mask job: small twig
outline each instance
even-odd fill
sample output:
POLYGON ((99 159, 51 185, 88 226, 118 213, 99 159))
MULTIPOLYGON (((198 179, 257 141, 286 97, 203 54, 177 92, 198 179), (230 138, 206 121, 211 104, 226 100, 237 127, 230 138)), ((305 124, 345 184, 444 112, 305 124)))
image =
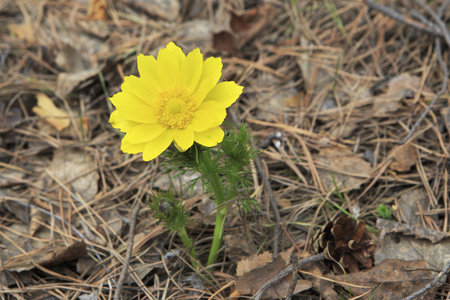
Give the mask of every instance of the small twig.
MULTIPOLYGON (((438 25, 445 40, 448 46, 450 47, 450 34, 447 29, 446 25, 442 20, 440 15, 439 15, 430 8, 427 4, 420 0, 414 0, 414 2, 427 12, 433 19, 437 24, 438 25)), ((443 7, 445 8, 446 7, 448 3, 444 3, 443 7)), ((442 13, 440 9, 440 14, 442 13)))
POLYGON ((130 230, 129 235, 128 246, 123 265, 122 271, 120 275, 115 294, 113 299, 116 300, 120 300, 123 286, 128 269, 132 253, 134 236, 135 234, 135 228, 136 224, 137 216, 140 210, 139 203, 136 203, 136 206, 133 211, 131 218, 130 230))
POLYGON ((410 14, 424 24, 430 28, 434 28, 435 31, 440 31, 440 27, 436 24, 432 22, 429 20, 419 12, 415 10, 411 10, 410 13, 410 14))
MULTIPOLYGON (((293 263, 288 266, 282 270, 275 276, 265 284, 261 287, 261 288, 251 299, 257 300, 261 299, 262 296, 265 292, 268 289, 279 282, 282 279, 291 273, 294 269, 293 263)), ((297 261, 296 267, 299 268, 304 265, 311 263, 313 263, 324 260, 325 258, 324 252, 320 254, 312 256, 297 261)))
POLYGON ((269 200, 270 202, 275 215, 276 221, 274 232, 273 253, 275 258, 278 254, 278 240, 280 232, 280 227, 281 219, 280 215, 274 195, 267 175, 262 165, 261 161, 259 157, 256 157, 254 161, 259 173, 260 173, 263 179, 267 194, 268 194, 269 200))
POLYGON ((427 27, 420 23, 414 22, 410 19, 405 17, 399 13, 389 8, 371 0, 365 0, 364 2, 371 8, 376 10, 393 19, 399 22, 417 29, 427 33, 429 33, 439 37, 443 37, 444 35, 441 28, 435 24, 431 27, 427 27))
POLYGON ((411 137, 423 120, 427 115, 439 98, 446 92, 447 88, 448 72, 448 68, 444 61, 443 60, 441 48, 441 43, 440 38, 436 38, 436 48, 437 56, 438 60, 444 71, 443 83, 442 88, 435 96, 432 102, 427 108, 426 110, 420 117, 416 122, 413 127, 405 138, 401 143, 401 144, 405 144, 411 137))
POLYGON ((286 300, 291 300, 293 293, 294 295, 295 288, 297 284, 298 278, 298 260, 296 254, 292 253, 290 258, 290 262, 293 267, 293 273, 287 295, 286 296, 286 300))
POLYGON ((446 7, 450 5, 450 0, 446 0, 442 5, 439 11, 439 16, 442 16, 446 10, 448 8, 446 7))
POLYGON ((425 293, 435 286, 439 280, 449 272, 450 268, 450 262, 448 262, 441 271, 438 275, 433 281, 428 284, 423 288, 411 295, 404 299, 405 300, 411 300, 425 293))

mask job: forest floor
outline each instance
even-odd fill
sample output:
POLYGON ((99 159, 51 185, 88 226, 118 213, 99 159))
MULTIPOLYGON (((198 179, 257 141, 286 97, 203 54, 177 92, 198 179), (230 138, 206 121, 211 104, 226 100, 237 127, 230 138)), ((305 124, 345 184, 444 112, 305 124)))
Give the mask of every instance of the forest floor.
MULTIPOLYGON (((171 0, 67 0, 0 1, 0 298, 10 299, 248 299, 253 296, 269 299, 347 299, 361 295, 365 299, 402 299, 427 286, 447 264, 450 252, 449 207, 450 95, 448 85, 450 1, 370 1, 334 0, 317 1, 171 0), (108 98, 118 92, 125 75, 137 75, 136 54, 155 55, 172 40, 186 53, 198 47, 206 57, 221 57, 224 65, 222 80, 233 81, 244 87, 243 94, 228 110, 227 123, 246 123, 253 136, 254 146, 262 151, 253 165, 251 196, 261 207, 244 215, 237 202, 228 214, 224 232, 224 243, 213 269, 194 268, 180 238, 168 231, 154 219, 147 203, 157 193, 175 184, 178 196, 192 212, 187 231, 194 241, 200 263, 206 261, 213 236, 215 209, 209 196, 199 185, 190 193, 179 188, 193 177, 180 177, 172 182, 164 167, 164 157, 145 163, 141 154, 127 155, 120 150, 121 136, 108 122, 113 107, 108 98), (343 269, 330 260, 302 265, 303 259, 323 252, 329 241, 328 253, 344 264, 343 269), (274 281, 283 269, 289 275, 274 281), (132 256, 125 255, 132 240, 132 256), (129 271, 121 278, 125 265, 129 271), (418 120, 430 108, 423 120, 418 120)), ((423 299, 449 299, 450 289, 444 276, 437 285, 424 291, 423 299)))

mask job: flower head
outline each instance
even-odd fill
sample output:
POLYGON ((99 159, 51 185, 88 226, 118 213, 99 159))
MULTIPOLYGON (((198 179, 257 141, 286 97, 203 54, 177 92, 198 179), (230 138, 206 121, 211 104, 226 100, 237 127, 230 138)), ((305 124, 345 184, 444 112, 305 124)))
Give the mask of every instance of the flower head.
POLYGON ((140 77, 132 76, 126 76, 121 87, 122 91, 109 98, 116 108, 109 118, 112 126, 126 133, 122 141, 121 150, 126 153, 143 153, 143 160, 148 161, 157 157, 173 142, 180 151, 186 151, 196 142, 207 147, 211 147, 222 141, 224 133, 220 127, 226 116, 226 108, 235 102, 242 92, 242 87, 233 82, 218 82, 221 76, 222 64, 221 59, 212 57, 203 61, 203 56, 198 48, 194 50, 185 56, 179 47, 171 42, 164 48, 159 51, 157 58, 140 54, 137 58, 137 63, 140 77))

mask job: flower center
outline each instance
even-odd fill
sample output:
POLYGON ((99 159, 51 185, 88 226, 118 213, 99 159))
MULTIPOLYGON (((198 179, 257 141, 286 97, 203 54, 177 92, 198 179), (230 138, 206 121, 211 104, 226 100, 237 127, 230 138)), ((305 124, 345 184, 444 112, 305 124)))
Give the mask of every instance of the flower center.
POLYGON ((182 129, 188 126, 191 122, 193 118, 195 109, 195 104, 194 97, 186 90, 183 88, 175 87, 168 90, 162 91, 158 96, 159 100, 159 104, 156 110, 156 113, 159 123, 163 126, 174 129, 182 129))

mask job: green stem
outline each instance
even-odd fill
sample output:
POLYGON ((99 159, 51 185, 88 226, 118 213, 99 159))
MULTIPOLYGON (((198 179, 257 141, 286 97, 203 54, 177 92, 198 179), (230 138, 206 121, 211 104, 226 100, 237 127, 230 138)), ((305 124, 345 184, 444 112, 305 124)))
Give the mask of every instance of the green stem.
MULTIPOLYGON (((223 237, 224 224, 226 216, 231 206, 231 203, 224 203, 223 205, 219 206, 217 210, 215 227, 213 241, 211 246, 210 253, 207 263, 207 267, 215 263, 217 257, 217 253, 222 245, 223 237)), ((230 200, 236 197, 237 191, 237 186, 235 181, 231 181, 229 187, 227 200, 230 200)))
POLYGON ((196 251, 192 241, 189 237, 184 226, 182 228, 177 231, 178 235, 180 236, 182 240, 186 250, 190 250, 190 258, 192 266, 196 269, 197 269, 197 260, 196 251))
POLYGON ((205 166, 206 174, 202 174, 205 176, 208 176, 211 181, 211 186, 213 190, 217 207, 216 221, 215 226, 213 240, 211 247, 210 252, 207 263, 208 267, 216 262, 217 254, 222 244, 223 236, 224 222, 227 211, 228 213, 229 205, 222 206, 225 202, 225 195, 223 187, 219 176, 216 168, 212 159, 209 151, 204 150, 199 153, 199 161, 205 166))
POLYGON ((217 258, 217 253, 221 247, 222 243, 223 237, 224 222, 226 214, 228 210, 228 207, 222 207, 224 208, 219 208, 216 215, 216 220, 213 239, 207 263, 207 267, 215 263, 217 258))
POLYGON ((225 195, 223 187, 220 178, 218 174, 217 169, 214 165, 214 163, 208 150, 202 150, 199 154, 199 161, 200 161, 204 164, 206 172, 207 173, 202 175, 206 176, 211 178, 209 178, 211 181, 213 190, 216 202, 218 206, 223 203, 225 202, 225 195))

